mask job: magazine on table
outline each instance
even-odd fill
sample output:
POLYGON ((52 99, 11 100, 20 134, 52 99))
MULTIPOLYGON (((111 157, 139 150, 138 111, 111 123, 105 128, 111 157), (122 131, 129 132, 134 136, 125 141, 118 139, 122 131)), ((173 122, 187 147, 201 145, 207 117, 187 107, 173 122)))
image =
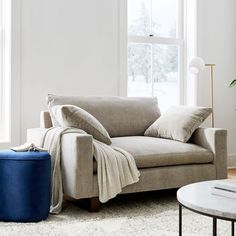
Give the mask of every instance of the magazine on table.
POLYGON ((26 143, 24 144, 19 146, 13 147, 10 149, 16 152, 21 152, 32 151, 47 152, 47 150, 38 146, 37 146, 32 143, 26 143))
POLYGON ((226 197, 234 199, 236 199, 236 179, 226 179, 228 180, 223 180, 216 182, 214 187, 212 187, 211 192, 212 194, 226 197))

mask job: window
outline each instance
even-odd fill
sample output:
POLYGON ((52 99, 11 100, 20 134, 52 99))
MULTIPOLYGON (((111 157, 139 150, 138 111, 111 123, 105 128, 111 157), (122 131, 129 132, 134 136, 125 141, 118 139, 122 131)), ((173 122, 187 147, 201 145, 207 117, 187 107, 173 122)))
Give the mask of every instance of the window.
POLYGON ((10 30, 11 32, 10 23, 10 9, 10 5, 11 1, 7 0, 0 0, 0 142, 9 141, 10 137, 10 110, 9 112, 10 106, 10 42, 11 44, 10 35, 10 30))
POLYGON ((127 20, 128 42, 127 50, 128 96, 156 96, 162 111, 171 105, 184 103, 184 48, 184 36, 183 32, 184 26, 183 18, 184 13, 183 8, 183 0, 127 0, 127 20))

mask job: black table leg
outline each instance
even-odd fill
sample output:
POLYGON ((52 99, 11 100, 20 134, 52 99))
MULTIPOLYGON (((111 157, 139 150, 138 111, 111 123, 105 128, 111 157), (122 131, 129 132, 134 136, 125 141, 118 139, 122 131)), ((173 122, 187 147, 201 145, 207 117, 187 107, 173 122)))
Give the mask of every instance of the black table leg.
POLYGON ((213 236, 216 236, 217 234, 217 218, 213 217, 213 236))
POLYGON ((179 206, 179 236, 182 236, 182 207, 180 203, 179 206))
POLYGON ((232 223, 231 234, 233 236, 235 235, 234 232, 234 221, 232 221, 231 225, 232 223))

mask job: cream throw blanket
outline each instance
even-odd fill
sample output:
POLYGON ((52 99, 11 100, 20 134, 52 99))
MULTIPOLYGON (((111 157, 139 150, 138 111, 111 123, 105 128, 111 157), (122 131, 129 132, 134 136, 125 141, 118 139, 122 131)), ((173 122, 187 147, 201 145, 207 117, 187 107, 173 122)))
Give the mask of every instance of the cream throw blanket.
MULTIPOLYGON (((99 198, 100 202, 105 202, 114 197, 121 192, 123 187, 138 182, 140 174, 136 166, 133 156, 129 153, 117 147, 110 146, 98 141, 93 138, 93 154, 97 162, 97 170, 99 193, 99 198)), ((56 214, 60 212, 62 208, 63 195, 63 191, 61 169, 61 138, 63 134, 70 133, 86 133, 82 130, 73 128, 59 127, 55 127, 47 130, 43 136, 41 144, 42 147, 47 149, 50 154, 52 158, 52 192, 50 212, 56 214)))

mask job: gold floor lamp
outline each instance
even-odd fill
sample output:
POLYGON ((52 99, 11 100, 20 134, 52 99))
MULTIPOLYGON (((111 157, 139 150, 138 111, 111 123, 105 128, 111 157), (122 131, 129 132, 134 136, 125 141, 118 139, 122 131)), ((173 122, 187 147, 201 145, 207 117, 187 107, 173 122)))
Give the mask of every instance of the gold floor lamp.
POLYGON ((212 113, 211 118, 211 124, 213 128, 215 124, 214 117, 214 70, 215 64, 205 64, 204 60, 203 59, 199 57, 196 57, 192 59, 189 64, 189 68, 190 72, 194 74, 198 74, 199 72, 204 70, 205 67, 210 67, 210 80, 211 84, 210 88, 211 100, 212 113))

